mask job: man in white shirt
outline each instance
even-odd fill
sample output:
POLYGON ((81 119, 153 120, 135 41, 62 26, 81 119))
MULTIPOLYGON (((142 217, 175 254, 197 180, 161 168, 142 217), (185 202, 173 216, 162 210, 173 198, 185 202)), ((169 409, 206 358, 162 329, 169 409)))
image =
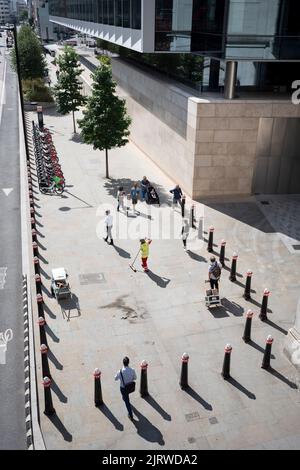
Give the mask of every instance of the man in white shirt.
POLYGON ((128 357, 124 357, 123 362, 123 368, 119 371, 118 372, 115 377, 115 380, 120 380, 120 391, 128 412, 128 416, 132 421, 133 419, 133 415, 128 393, 127 393, 125 389, 125 385, 135 381, 137 378, 135 370, 133 368, 129 367, 129 359, 128 357))
POLYGON ((219 280, 221 275, 222 265, 220 262, 219 263, 213 255, 210 259, 210 263, 208 273, 211 289, 215 289, 219 290, 219 280))
POLYGON ((112 215, 111 215, 109 210, 106 210, 105 212, 106 216, 104 221, 106 228, 107 235, 104 239, 107 243, 109 237, 110 240, 110 245, 113 245, 112 233, 113 219, 112 215))

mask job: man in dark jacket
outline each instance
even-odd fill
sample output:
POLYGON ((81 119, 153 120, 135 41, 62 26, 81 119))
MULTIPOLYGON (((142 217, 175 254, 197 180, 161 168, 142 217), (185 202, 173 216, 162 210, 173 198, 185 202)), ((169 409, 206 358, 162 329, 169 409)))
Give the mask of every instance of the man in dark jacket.
POLYGON ((183 194, 181 189, 179 185, 175 185, 177 186, 169 192, 173 194, 173 207, 177 206, 177 204, 178 202, 181 207, 181 200, 182 194, 183 194))

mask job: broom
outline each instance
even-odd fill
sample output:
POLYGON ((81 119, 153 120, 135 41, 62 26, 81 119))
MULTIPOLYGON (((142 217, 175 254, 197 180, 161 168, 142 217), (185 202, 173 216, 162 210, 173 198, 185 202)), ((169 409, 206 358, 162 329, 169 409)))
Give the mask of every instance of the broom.
POLYGON ((140 252, 140 249, 139 249, 135 258, 132 264, 128 266, 135 272, 137 272, 137 271, 134 266, 134 264, 140 252))

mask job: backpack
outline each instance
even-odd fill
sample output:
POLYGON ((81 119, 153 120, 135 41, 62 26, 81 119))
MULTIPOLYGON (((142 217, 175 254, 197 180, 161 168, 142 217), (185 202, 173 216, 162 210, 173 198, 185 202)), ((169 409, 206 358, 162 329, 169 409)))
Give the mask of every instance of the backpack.
POLYGON ((217 279, 219 279, 221 275, 221 269, 217 263, 216 263, 212 271, 213 276, 217 279))

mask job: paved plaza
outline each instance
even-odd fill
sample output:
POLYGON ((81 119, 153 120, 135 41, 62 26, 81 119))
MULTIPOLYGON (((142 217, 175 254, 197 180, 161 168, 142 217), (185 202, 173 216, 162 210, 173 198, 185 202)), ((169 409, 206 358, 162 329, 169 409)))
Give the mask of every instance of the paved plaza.
MULTIPOLYGON (((43 413, 43 389, 39 386, 42 431, 47 449, 300 449, 300 379, 282 351, 288 329, 293 326, 300 288, 300 252, 290 247, 300 242, 298 220, 294 212, 295 196, 212 199, 196 203, 196 229, 191 229, 186 253, 180 240, 181 216, 178 209, 172 210, 170 190, 175 184, 137 148, 130 142, 126 147, 109 151, 111 180, 104 179, 104 152, 95 151, 72 134, 72 116, 58 116, 51 108, 44 113, 45 125, 51 130, 66 179, 66 190, 62 196, 46 196, 36 192, 38 237, 44 288, 45 314, 48 326, 49 360, 53 382, 52 393, 56 415, 49 419, 43 413), (139 181, 145 175, 155 185, 161 198, 161 207, 138 203, 139 216, 113 213, 115 246, 110 246, 102 240, 104 212, 107 207, 116 208, 116 188, 122 184, 128 193, 133 181, 139 181), (204 302, 209 256, 207 249, 207 232, 210 225, 215 226, 214 251, 219 254, 221 240, 226 239, 226 267, 223 271, 220 289, 223 307, 208 310, 204 302), (131 397, 135 421, 129 421, 114 375, 121 368, 123 355, 127 355, 138 376, 137 390, 131 397), (68 270, 73 295, 72 300, 58 302, 50 296, 50 269, 63 266, 68 270), (139 248, 139 238, 147 235, 154 239, 150 247, 149 274, 142 272, 138 257, 136 274, 129 267, 139 248), (96 408, 94 404, 93 370, 100 367, 104 406, 96 408), (189 354, 189 389, 182 391, 179 385, 181 357, 185 351, 189 354), (139 396, 140 362, 147 359, 149 398, 143 399, 139 396), (224 381, 221 375, 225 343, 232 344, 231 370, 232 380, 224 381), (274 338, 270 372, 261 369, 265 340, 270 333, 274 338), (242 340, 246 311, 253 308, 252 342, 246 345, 242 340), (258 319, 263 291, 266 287, 270 289, 268 323, 258 319), (245 301, 243 295, 247 268, 253 270, 252 301, 245 301), (236 283, 229 281, 230 260, 234 252, 238 254, 236 283), (198 238, 202 226, 204 239, 198 238)), ((41 375, 40 355, 37 354, 38 379, 41 375)), ((39 332, 35 330, 36 346, 39 350, 39 332)), ((187 216, 193 202, 187 198, 187 216)), ((37 120, 35 113, 28 113, 28 118, 37 120)))

